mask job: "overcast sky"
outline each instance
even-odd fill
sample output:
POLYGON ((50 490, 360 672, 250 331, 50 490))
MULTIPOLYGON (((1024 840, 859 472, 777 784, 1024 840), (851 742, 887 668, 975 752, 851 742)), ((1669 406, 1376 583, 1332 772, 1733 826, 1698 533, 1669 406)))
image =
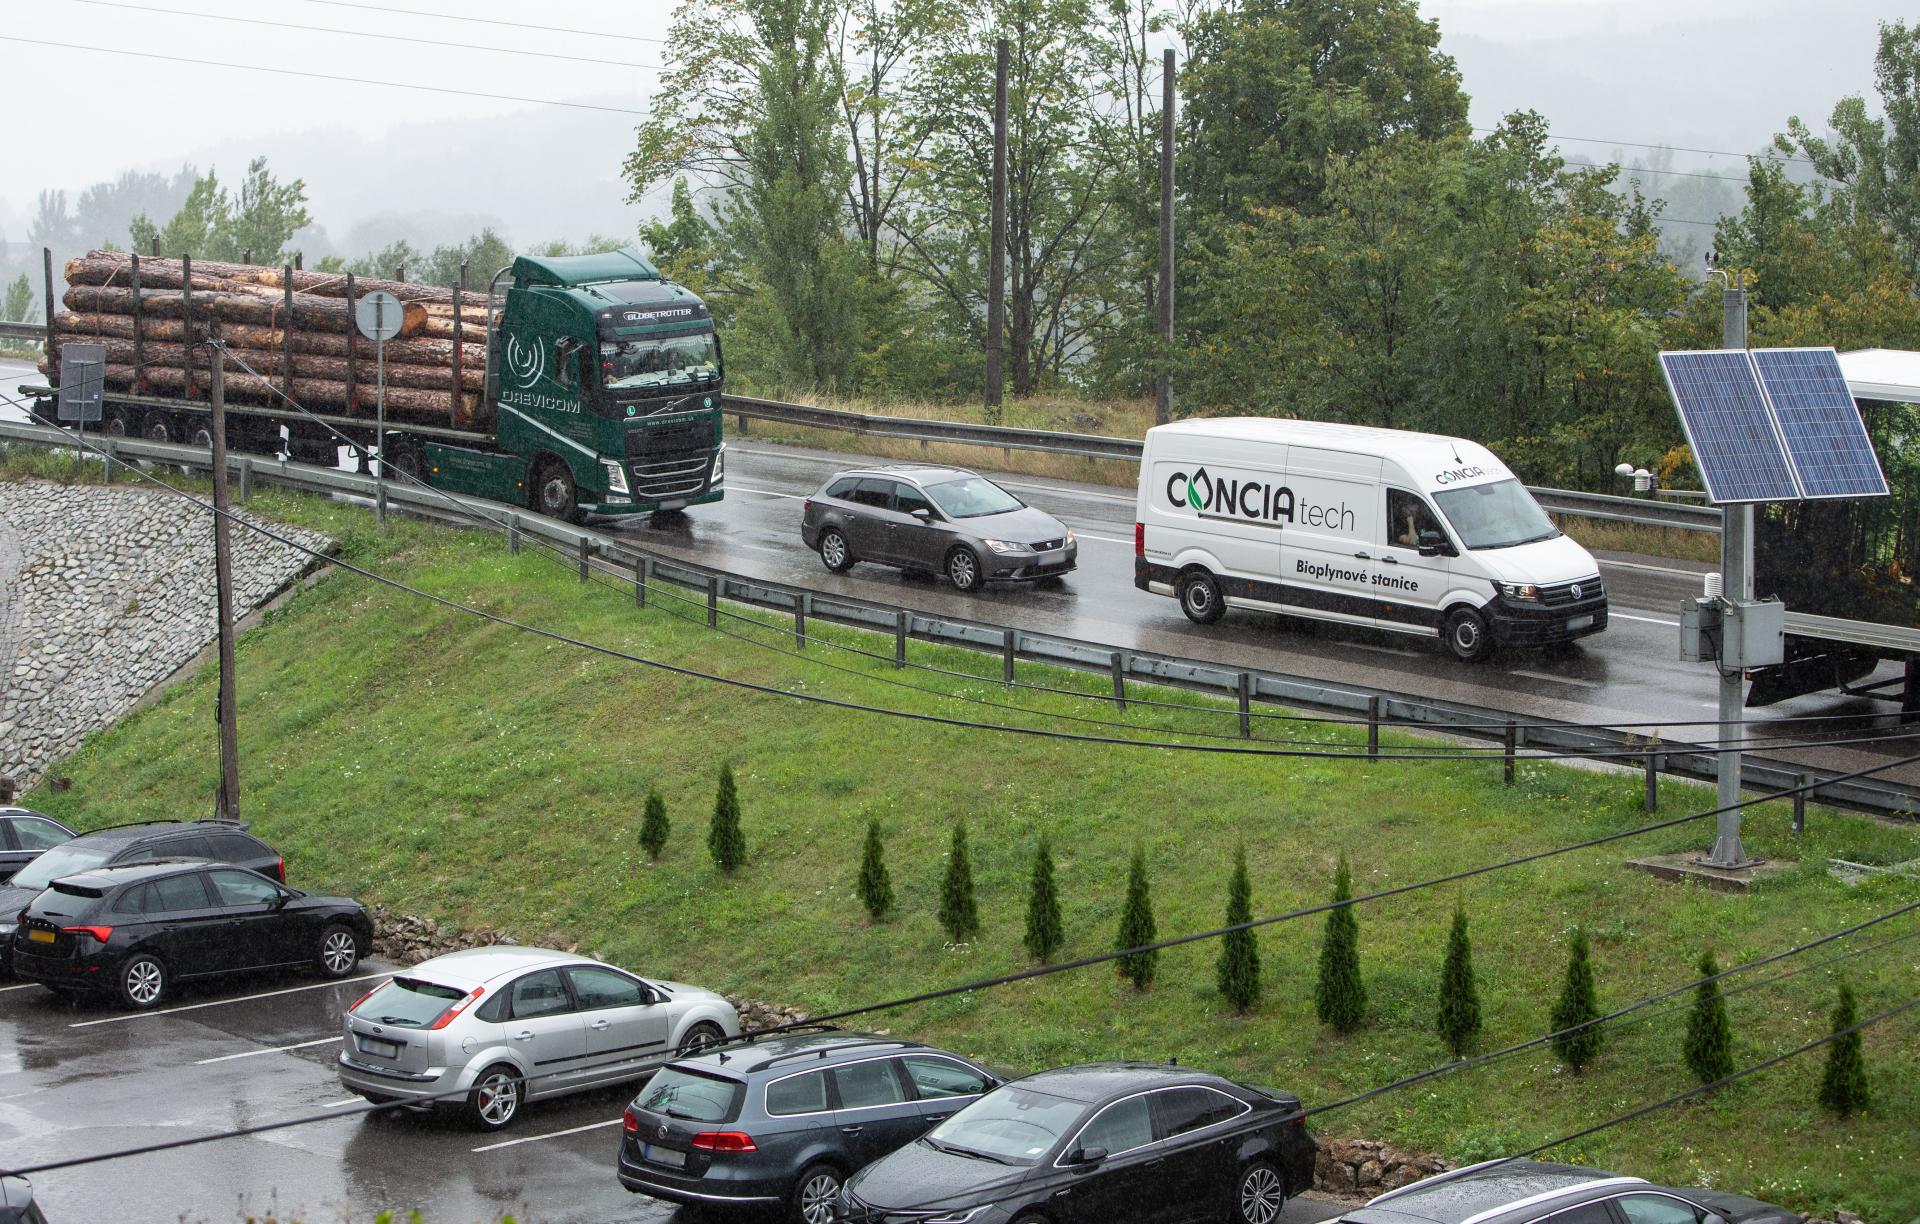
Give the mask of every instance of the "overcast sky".
MULTIPOLYGON (((236 177, 250 153, 267 153, 279 173, 307 178, 314 214, 336 235, 370 213, 424 209, 500 221, 517 237, 534 240, 632 224, 617 169, 653 87, 671 0, 585 0, 537 7, 510 0, 365 0, 9 0, 0 38, 9 110, 36 118, 15 130, 17 160, 0 185, 0 235, 21 240, 40 188, 77 189, 131 167, 172 170, 186 161, 236 177), (100 47, 437 87, 465 93, 438 93, 108 54, 100 47), (587 34, 432 16, 433 11, 510 23, 551 20, 587 34), (363 37, 345 30, 500 49, 480 50, 363 37), (211 19, 190 12, 312 27, 302 30, 211 19), (590 104, 599 108, 547 106, 506 97, 590 104), (73 44, 71 50, 17 40, 73 44)), ((1800 0, 1429 0, 1423 10, 1440 22, 1444 47, 1460 61, 1479 127, 1518 107, 1541 109, 1557 134, 1600 140, 1566 144, 1567 152, 1605 159, 1642 141, 1741 151, 1757 148, 1794 113, 1821 120, 1843 93, 1870 93, 1877 20, 1900 15, 1866 0, 1826 0, 1814 22, 1800 0)), ((1739 160, 1720 158, 1714 168, 1739 173, 1739 160)))

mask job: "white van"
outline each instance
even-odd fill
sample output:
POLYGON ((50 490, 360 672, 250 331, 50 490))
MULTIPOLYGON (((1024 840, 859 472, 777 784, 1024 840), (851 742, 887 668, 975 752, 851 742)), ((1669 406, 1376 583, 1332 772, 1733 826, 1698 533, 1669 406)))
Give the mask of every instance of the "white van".
POLYGON ((1193 419, 1148 430, 1142 459, 1135 528, 1135 586, 1177 598, 1191 621, 1212 624, 1230 607, 1249 608, 1436 637, 1460 660, 1482 660, 1499 644, 1541 645, 1568 641, 1606 628, 1607 601, 1594 557, 1560 531, 1503 463, 1478 443, 1436 435, 1325 423, 1264 418, 1193 419))

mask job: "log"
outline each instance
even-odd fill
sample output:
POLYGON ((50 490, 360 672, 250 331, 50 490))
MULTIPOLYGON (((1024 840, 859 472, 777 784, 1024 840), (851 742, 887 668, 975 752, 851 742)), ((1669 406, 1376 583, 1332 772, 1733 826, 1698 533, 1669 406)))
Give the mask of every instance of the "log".
MULTIPOLYGON (((464 393, 456 415, 450 392, 391 386, 386 390, 389 419, 401 424, 408 421, 477 429, 480 397, 464 393)), ((369 383, 356 387, 356 404, 350 406, 344 382, 295 377, 290 391, 295 400, 310 411, 342 413, 368 419, 374 412, 374 389, 369 383)), ((111 363, 104 367, 106 384, 117 389, 175 393, 187 390, 187 372, 178 367, 149 364, 142 369, 138 381, 133 365, 111 363)), ((278 386, 268 386, 230 367, 226 390, 230 400, 271 406, 281 403, 278 386)), ((207 378, 204 370, 195 368, 192 398, 205 399, 207 378)))
MULTIPOLYGON (((68 261, 62 273, 69 285, 131 287, 132 270, 130 260, 80 257, 68 261)), ((179 261, 143 260, 141 264, 141 286, 143 290, 180 290, 183 280, 183 270, 179 261)), ((255 292, 256 288, 206 271, 197 263, 193 269, 192 286, 195 292, 255 292)))
MULTIPOLYGON (((225 263, 195 259, 194 270, 237 282, 277 291, 284 289, 287 283, 285 271, 282 267, 225 263)), ((355 276, 355 295, 378 291, 390 292, 405 302, 452 306, 453 290, 436 286, 355 276)), ((292 286, 297 293, 338 298, 345 298, 345 274, 295 269, 292 274, 292 286)), ((88 253, 84 260, 115 261, 127 266, 131 262, 125 253, 97 250, 88 253)), ((179 260, 142 258, 141 266, 144 283, 148 267, 170 267, 178 277, 179 260)))
MULTIPOLYGON (((56 332, 89 339, 108 338, 133 339, 135 322, 131 315, 61 311, 56 314, 56 332)), ((442 366, 442 382, 450 378, 454 347, 449 340, 423 337, 388 341, 386 351, 389 363, 442 366)), ((212 335, 239 349, 279 349, 285 344, 286 334, 282 329, 213 321, 207 327, 212 335)), ((350 347, 347 335, 296 329, 291 333, 294 352, 344 357, 350 347)), ((179 343, 185 339, 185 324, 176 319, 143 319, 145 340, 179 343)), ((475 371, 483 383, 487 352, 485 344, 470 339, 463 341, 463 376, 475 371)), ((371 345, 362 340, 359 351, 369 354, 371 345)))
MULTIPOLYGON (((285 322, 285 306, 279 298, 244 292, 203 292, 195 287, 192 309, 196 326, 208 320, 277 328, 285 322)), ((291 324, 296 328, 345 334, 353 326, 351 312, 345 300, 316 297, 295 297, 291 324)), ((134 290, 85 284, 71 286, 62 299, 66 308, 77 313, 131 314, 134 309, 134 290)), ((147 318, 184 319, 185 306, 181 292, 145 289, 139 290, 139 310, 147 318)), ((419 336, 428 320, 424 308, 414 302, 404 306, 400 337, 419 336)), ((147 268, 143 259, 142 276, 144 284, 147 268)))
MULTIPOLYGON (((244 347, 231 335, 227 335, 230 356, 229 381, 248 377, 238 362, 266 376, 285 373, 284 351, 272 346, 244 347)), ((443 366, 396 362, 390 352, 385 375, 390 386, 445 390, 451 383, 451 363, 443 366)), ((347 367, 344 355, 295 353, 292 369, 296 377, 346 383, 347 367)), ((108 364, 136 364, 132 339, 57 331, 55 338, 56 356, 68 342, 102 343, 105 347, 108 364)), ((145 346, 145 360, 150 364, 184 367, 188 361, 184 344, 154 340, 150 334, 145 346)), ((463 390, 476 393, 484 390, 484 371, 463 369, 463 390)), ((356 371, 356 381, 369 397, 375 385, 374 367, 365 364, 356 371)), ((193 355, 193 367, 199 372, 205 370, 211 357, 204 352, 193 355)), ((259 335, 282 333, 249 328, 243 330, 259 335)), ((396 341, 390 347, 419 342, 396 341)))

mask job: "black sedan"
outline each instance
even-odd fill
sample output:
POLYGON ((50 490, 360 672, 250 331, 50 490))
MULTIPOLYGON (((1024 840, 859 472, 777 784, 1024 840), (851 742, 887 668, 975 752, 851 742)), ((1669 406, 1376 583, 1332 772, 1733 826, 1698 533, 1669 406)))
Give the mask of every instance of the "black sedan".
POLYGON ((1317 1145, 1306 1132, 1298 1098, 1168 1064, 1098 1063, 1047 1071, 1000 1086, 904 1148, 882 1158, 849 1180, 841 1196, 840 1219, 860 1224, 909 1219, 964 1221, 968 1224, 1109 1224, 1174 1224, 1231 1219, 1241 1224, 1275 1224, 1286 1198, 1310 1187, 1317 1145))
POLYGON ((75 837, 74 831, 42 814, 22 807, 0 806, 0 882, 10 880, 20 869, 39 857, 41 853, 75 837))
POLYGON ((344 898, 311 896, 244 868, 186 859, 162 861, 101 868, 54 880, 21 914, 11 945, 14 974, 61 992, 114 994, 131 1007, 145 1009, 159 1005, 175 981, 238 971, 309 966, 330 979, 350 975, 372 943, 371 920, 359 902, 344 898))
POLYGON ((915 571, 944 573, 959 591, 973 591, 992 580, 1026 581, 1058 577, 1076 568, 1078 546, 1073 532, 1054 517, 1023 502, 991 481, 965 469, 905 466, 847 471, 833 477, 803 503, 802 537, 807 546, 817 551, 828 569, 840 573, 859 561, 879 562, 915 571))
POLYGON ((1588 1167, 1503 1158, 1434 1176, 1376 1197, 1363 1207, 1343 1213, 1339 1224, 1530 1224, 1549 1221, 1553 1224, 1802 1224, 1803 1217, 1789 1209, 1724 1191, 1701 1188, 1677 1189, 1588 1167))

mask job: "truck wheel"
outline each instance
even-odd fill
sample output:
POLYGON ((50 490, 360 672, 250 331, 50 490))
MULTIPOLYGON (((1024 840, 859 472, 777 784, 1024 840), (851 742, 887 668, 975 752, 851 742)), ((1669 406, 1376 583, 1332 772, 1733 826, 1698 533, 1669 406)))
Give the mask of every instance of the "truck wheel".
POLYGON ((548 458, 541 461, 536 467, 530 493, 530 508, 548 517, 568 522, 577 522, 579 518, 575 483, 569 468, 559 460, 548 458))
POLYGON ((410 442, 401 442, 391 447, 390 466, 403 483, 412 484, 426 483, 425 473, 426 469, 423 452, 417 444, 410 442))
POLYGON ((1488 621, 1478 610, 1458 605, 1447 614, 1442 633, 1446 649, 1457 659, 1464 662, 1480 662, 1490 657, 1494 649, 1494 641, 1488 621))
POLYGON ((142 423, 141 436, 148 440, 159 442, 172 442, 176 440, 175 430, 170 414, 158 411, 153 411, 148 413, 142 423))
POLYGON ((1225 610, 1224 598, 1214 577, 1204 569, 1195 569, 1182 575, 1177 590, 1180 605, 1187 617, 1196 624, 1209 625, 1219 621, 1225 610))

